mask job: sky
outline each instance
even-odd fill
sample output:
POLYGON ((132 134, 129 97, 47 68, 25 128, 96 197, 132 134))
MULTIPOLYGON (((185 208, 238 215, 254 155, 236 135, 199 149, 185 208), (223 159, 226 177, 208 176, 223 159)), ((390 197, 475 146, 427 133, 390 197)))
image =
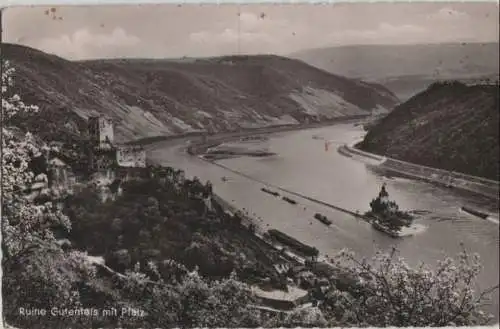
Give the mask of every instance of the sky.
POLYGON ((96 6, 71 6, 47 7, 34 6, 9 8, 3 14, 3 41, 25 45, 72 60, 126 57, 154 58, 204 57, 232 54, 255 54, 259 53, 285 55, 304 49, 359 44, 408 44, 466 42, 499 42, 499 17, 498 2, 440 3, 410 3, 287 4, 246 4, 241 5, 187 4, 96 6))

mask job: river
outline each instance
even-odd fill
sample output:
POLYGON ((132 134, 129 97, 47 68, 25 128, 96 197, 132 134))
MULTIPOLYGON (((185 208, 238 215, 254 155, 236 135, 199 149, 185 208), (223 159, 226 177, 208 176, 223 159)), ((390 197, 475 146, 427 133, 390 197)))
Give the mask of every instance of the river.
MULTIPOLYGON (((446 256, 453 256, 460 252, 461 241, 469 252, 477 252, 481 257, 484 268, 475 289, 483 289, 498 284, 499 254, 499 224, 477 218, 460 211, 460 207, 465 205, 498 213, 498 204, 480 197, 408 179, 384 177, 371 171, 365 164, 341 155, 336 150, 338 146, 358 140, 364 133, 362 129, 351 124, 339 124, 332 126, 306 130, 277 133, 270 136, 270 151, 278 154, 272 157, 254 158, 244 157, 220 160, 220 164, 255 179, 253 180, 186 154, 179 143, 172 142, 158 143, 147 154, 153 161, 185 170, 187 176, 197 176, 203 180, 209 180, 213 183, 215 192, 241 209, 249 210, 263 228, 276 228, 318 249, 322 254, 331 255, 343 248, 348 248, 361 257, 371 257, 377 249, 387 250, 395 245, 409 264, 418 265, 421 261, 432 266, 446 256), (431 211, 416 222, 425 229, 416 235, 395 240, 375 230, 368 224, 349 215, 295 196, 291 196, 299 205, 291 205, 260 190, 264 185, 254 180, 265 182, 354 211, 365 212, 385 181, 391 199, 397 202, 402 209, 431 211), (313 218, 318 211, 334 222, 329 228, 313 218), (329 141, 330 147, 325 151, 325 140, 329 141), (225 182, 220 179, 224 176, 228 178, 225 182)), ((498 290, 493 297, 493 304, 487 309, 497 315, 498 311, 498 290)))

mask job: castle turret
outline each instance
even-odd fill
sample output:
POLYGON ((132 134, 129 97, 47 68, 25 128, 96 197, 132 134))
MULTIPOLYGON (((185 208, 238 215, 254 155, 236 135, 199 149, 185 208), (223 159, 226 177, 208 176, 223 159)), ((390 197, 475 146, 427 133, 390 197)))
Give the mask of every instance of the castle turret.
POLYGON ((386 184, 384 183, 382 187, 380 192, 379 193, 379 198, 382 203, 387 203, 389 201, 388 196, 389 198, 388 192, 386 190, 386 184))
POLYGON ((114 172, 113 169, 116 165, 116 150, 113 144, 114 139, 113 124, 111 119, 100 116, 93 116, 88 119, 90 147, 90 166, 91 172, 99 172, 106 175, 111 180, 114 172))
POLYGON ((88 118, 89 132, 89 136, 93 147, 100 148, 112 148, 114 138, 113 123, 111 119, 101 116, 92 116, 88 118))

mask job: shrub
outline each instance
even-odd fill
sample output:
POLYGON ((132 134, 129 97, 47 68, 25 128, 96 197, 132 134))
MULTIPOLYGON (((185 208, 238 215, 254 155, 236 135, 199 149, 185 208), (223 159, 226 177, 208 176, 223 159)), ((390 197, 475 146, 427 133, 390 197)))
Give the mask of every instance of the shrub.
POLYGON ((106 263, 112 268, 120 272, 124 272, 125 270, 130 268, 132 260, 128 250, 126 249, 121 249, 110 253, 106 258, 106 263))
POLYGON ((477 255, 470 255, 464 251, 457 256, 457 260, 448 258, 440 262, 438 268, 433 271, 423 265, 413 269, 405 263, 403 259, 396 256, 398 250, 394 249, 391 253, 377 253, 372 262, 358 261, 349 253, 343 252, 335 258, 336 266, 358 279, 358 284, 352 287, 351 291, 341 291, 333 288, 327 295, 323 308, 336 321, 340 321, 342 325, 396 326, 402 327, 415 326, 455 326, 484 325, 492 318, 479 309, 485 297, 499 286, 492 288, 475 297, 472 286, 480 270, 479 259, 477 255), (334 314, 344 314, 344 319, 340 318, 334 314))

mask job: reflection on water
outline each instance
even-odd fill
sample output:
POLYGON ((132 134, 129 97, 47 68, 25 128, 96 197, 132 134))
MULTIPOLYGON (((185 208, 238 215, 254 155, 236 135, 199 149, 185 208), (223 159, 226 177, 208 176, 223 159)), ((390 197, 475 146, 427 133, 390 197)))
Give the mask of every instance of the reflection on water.
MULTIPOLYGON (((410 264, 416 265, 422 261, 432 265, 445 256, 454 256, 461 250, 460 242, 470 251, 479 253, 483 261, 484 270, 479 279, 479 289, 498 284, 499 248, 498 222, 479 219, 461 211, 460 206, 467 205, 492 212, 498 211, 498 204, 490 201, 453 190, 436 187, 426 183, 400 178, 388 178, 375 174, 362 163, 336 153, 336 147, 358 139, 363 132, 349 124, 312 130, 281 133, 270 139, 270 151, 278 154, 268 158, 250 158, 246 157, 221 160, 221 164, 256 179, 348 209, 361 212, 368 210, 371 199, 377 194, 384 181, 391 198, 397 202, 402 209, 423 211, 415 224, 426 229, 415 235, 401 239, 393 239, 371 228, 369 224, 345 214, 315 203, 292 196, 299 204, 293 205, 261 191, 261 184, 224 169, 187 155, 179 148, 158 149, 152 152, 152 158, 185 170, 187 175, 199 177, 213 182, 216 193, 241 208, 249 209, 264 229, 276 228, 318 248, 322 254, 332 254, 343 248, 349 248, 361 256, 370 258, 378 248, 387 249, 395 245, 410 264), (329 228, 313 218, 314 214, 320 212, 334 222, 329 228), (324 140, 330 140, 330 147, 325 151, 324 140), (220 179, 224 176, 229 179, 225 182, 220 179), (314 140, 313 135, 322 137, 314 140)), ((494 302, 492 312, 498 315, 498 302, 494 302)))

